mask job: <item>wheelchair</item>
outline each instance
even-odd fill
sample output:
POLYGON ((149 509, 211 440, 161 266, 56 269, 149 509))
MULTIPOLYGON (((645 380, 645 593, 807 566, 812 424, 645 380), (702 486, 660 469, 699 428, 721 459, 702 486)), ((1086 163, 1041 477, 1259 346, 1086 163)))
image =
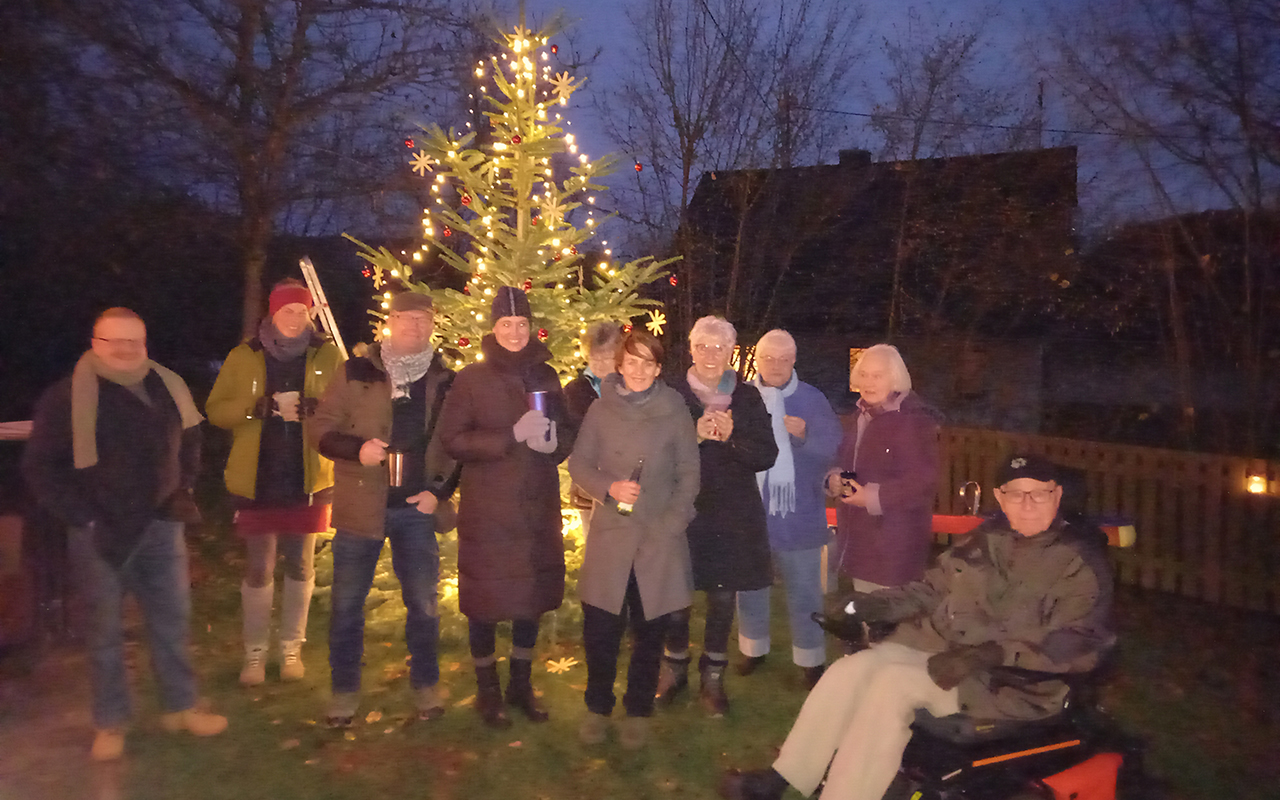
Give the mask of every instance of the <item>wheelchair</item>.
MULTIPOLYGON (((1124 733, 1099 705, 1100 687, 1116 660, 1112 651, 1094 671, 1068 674, 1048 673, 1013 667, 997 667, 990 672, 996 684, 1024 688, 1051 681, 1063 681, 1068 688, 1061 712, 1041 720, 978 720, 962 714, 936 718, 924 709, 917 712, 898 773, 884 800, 1159 800, 1162 793, 1143 773, 1143 742, 1124 733)), ((856 615, 813 615, 814 620, 826 631, 846 643, 848 651, 864 648, 891 632, 893 625, 863 623, 856 615)))

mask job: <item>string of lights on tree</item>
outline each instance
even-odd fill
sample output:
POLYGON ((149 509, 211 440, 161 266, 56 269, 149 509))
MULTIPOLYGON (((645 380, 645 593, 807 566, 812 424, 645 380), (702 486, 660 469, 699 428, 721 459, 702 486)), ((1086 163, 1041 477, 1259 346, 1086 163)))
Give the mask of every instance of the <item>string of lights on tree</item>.
POLYGON ((375 330, 385 336, 385 314, 394 291, 405 289, 430 294, 436 307, 435 342, 451 367, 458 368, 483 359, 479 341, 494 325, 488 317, 494 291, 503 284, 523 288, 529 297, 535 334, 552 350, 552 366, 563 375, 573 374, 583 361, 580 338, 595 321, 612 321, 626 325, 647 312, 646 327, 660 336, 665 322, 660 301, 640 296, 641 288, 668 275, 664 267, 674 259, 659 262, 650 256, 618 265, 606 240, 599 243, 599 257, 586 264, 587 243, 597 237, 602 223, 613 215, 597 213, 596 194, 606 189, 595 181, 610 171, 616 162, 610 156, 593 161, 582 152, 560 111, 584 81, 574 79, 567 70, 553 73, 549 57, 557 51, 546 32, 537 35, 520 25, 503 36, 505 53, 475 63, 474 78, 488 131, 446 132, 437 125, 422 126, 423 135, 404 143, 415 151, 409 166, 431 186, 422 216, 423 244, 403 261, 385 247, 375 248, 356 240, 375 288, 375 330), (413 264, 438 259, 467 277, 462 290, 430 286, 414 278, 413 264))

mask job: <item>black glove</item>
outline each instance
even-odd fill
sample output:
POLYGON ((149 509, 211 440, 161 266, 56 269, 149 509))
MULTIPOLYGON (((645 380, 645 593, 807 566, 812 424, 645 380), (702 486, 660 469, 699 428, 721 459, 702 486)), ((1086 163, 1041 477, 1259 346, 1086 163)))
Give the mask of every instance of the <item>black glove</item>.
POLYGON ((989 641, 979 645, 965 646, 955 646, 948 650, 931 656, 927 662, 927 671, 934 683, 944 690, 950 690, 971 674, 1000 665, 1004 659, 1004 650, 998 642, 989 641))
POLYGON ((257 419, 267 419, 272 416, 274 409, 274 398, 270 395, 264 395, 256 401, 251 411, 252 418, 257 419))
POLYGON ((300 418, 306 418, 312 416, 318 407, 319 399, 314 397, 303 397, 299 399, 298 412, 300 418))

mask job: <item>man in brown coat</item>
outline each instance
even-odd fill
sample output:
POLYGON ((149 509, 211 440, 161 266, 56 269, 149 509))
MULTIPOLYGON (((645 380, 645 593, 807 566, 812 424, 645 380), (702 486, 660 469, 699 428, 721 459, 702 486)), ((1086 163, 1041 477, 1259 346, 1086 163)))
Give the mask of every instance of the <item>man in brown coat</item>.
POLYGON ((435 429, 453 375, 430 345, 435 311, 429 295, 405 291, 392 299, 387 323, 389 335, 369 348, 367 355, 347 361, 329 385, 307 431, 320 453, 335 463, 332 611, 329 636, 332 696, 327 715, 330 726, 348 726, 358 708, 363 647, 364 607, 385 538, 391 542, 393 565, 407 612, 404 637, 410 654, 410 682, 420 718, 431 719, 443 714, 443 703, 436 689, 439 673, 436 649, 439 629, 437 605, 438 556, 437 529, 447 530, 452 524, 443 520, 458 479, 457 464, 445 453, 435 429))
POLYGON ((962 712, 976 719, 1037 719, 1060 711, 1066 685, 1041 685, 1033 691, 991 685, 990 669, 1002 665, 1059 673, 1089 670, 1114 641, 1111 625, 1112 576, 1103 546, 1091 532, 1066 523, 1057 515, 1063 491, 1055 464, 1031 454, 1009 457, 997 471, 997 499, 1004 516, 984 523, 942 555, 921 581, 854 597, 855 610, 864 620, 901 623, 888 640, 837 661, 825 673, 807 699, 772 769, 727 775, 720 794, 731 800, 778 800, 788 784, 809 796, 827 773, 822 797, 844 800, 879 800, 890 786, 910 736, 910 723, 917 708, 940 717, 962 712))

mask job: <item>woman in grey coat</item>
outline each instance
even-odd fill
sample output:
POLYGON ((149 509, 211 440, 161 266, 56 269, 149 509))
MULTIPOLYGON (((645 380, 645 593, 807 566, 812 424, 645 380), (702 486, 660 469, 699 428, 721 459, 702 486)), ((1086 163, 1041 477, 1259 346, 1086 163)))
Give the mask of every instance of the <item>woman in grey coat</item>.
POLYGON ((629 622, 633 632, 633 651, 623 703, 628 715, 621 726, 622 746, 635 750, 647 739, 647 718, 652 714, 668 614, 690 606, 693 586, 686 527, 694 515, 694 502, 699 490, 699 454, 693 421, 679 393, 657 380, 663 355, 661 343, 646 331, 632 330, 617 353, 619 372, 604 378, 600 399, 589 408, 568 464, 570 476, 595 502, 577 589, 584 611, 584 641, 588 671, 585 699, 589 711, 578 732, 584 744, 602 743, 615 700, 613 689, 621 640, 629 622))

